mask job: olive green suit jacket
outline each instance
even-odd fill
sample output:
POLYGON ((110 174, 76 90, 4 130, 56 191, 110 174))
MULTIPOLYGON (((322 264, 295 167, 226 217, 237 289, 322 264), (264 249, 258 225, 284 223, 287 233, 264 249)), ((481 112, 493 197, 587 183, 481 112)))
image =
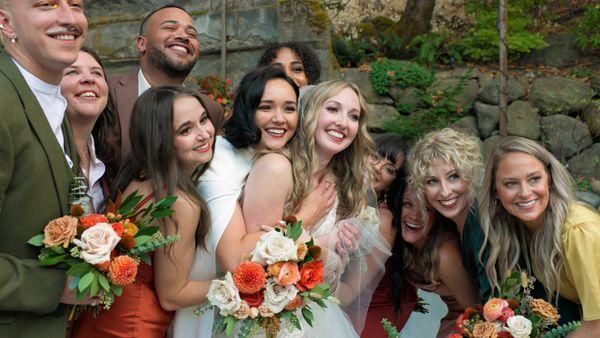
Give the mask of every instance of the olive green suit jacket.
MULTIPOLYGON (((0 337, 65 337, 66 319, 64 306, 59 306, 59 301, 66 279, 64 270, 40 267, 37 262, 39 249, 26 243, 33 236, 42 232, 43 228, 50 220, 64 215, 67 211, 67 194, 73 174, 42 110, 37 100, 8 54, 0 50, 0 337)), ((67 154, 76 162, 76 151, 66 117, 63 124, 67 154)), ((74 168, 79 168, 75 162, 74 168)))

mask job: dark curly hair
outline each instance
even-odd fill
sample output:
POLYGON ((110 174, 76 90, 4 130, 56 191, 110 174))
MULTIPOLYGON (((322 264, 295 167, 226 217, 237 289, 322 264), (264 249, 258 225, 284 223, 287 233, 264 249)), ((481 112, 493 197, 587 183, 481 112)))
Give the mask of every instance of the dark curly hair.
POLYGON ((258 66, 265 66, 270 65, 277 56, 278 51, 283 48, 289 48, 296 54, 301 61, 304 67, 304 71, 309 85, 313 85, 319 82, 321 71, 321 65, 319 59, 311 48, 295 42, 287 42, 285 43, 273 43, 268 45, 265 51, 260 58, 258 62, 258 66))

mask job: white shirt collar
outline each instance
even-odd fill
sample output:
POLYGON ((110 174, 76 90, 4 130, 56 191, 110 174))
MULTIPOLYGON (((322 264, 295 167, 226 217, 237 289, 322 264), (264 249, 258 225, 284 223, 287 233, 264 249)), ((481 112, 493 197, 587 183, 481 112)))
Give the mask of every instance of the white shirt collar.
POLYGON ((143 74, 141 67, 138 72, 138 97, 142 95, 145 91, 151 88, 151 86, 143 74))

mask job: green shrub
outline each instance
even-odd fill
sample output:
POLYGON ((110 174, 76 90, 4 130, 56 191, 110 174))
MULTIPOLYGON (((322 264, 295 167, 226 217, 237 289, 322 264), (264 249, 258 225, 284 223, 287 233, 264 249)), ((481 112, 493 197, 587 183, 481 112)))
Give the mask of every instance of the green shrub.
POLYGON ((448 33, 440 33, 442 34, 430 33, 432 34, 420 35, 414 38, 409 45, 411 55, 415 55, 414 60, 417 62, 431 67, 436 64, 440 64, 452 65, 456 64, 460 65, 463 63, 462 46, 458 44, 454 41, 450 41, 448 33))
POLYGON ((357 39, 350 38, 334 34, 332 37, 332 44, 333 52, 340 66, 345 67, 355 67, 363 63, 367 60, 367 56, 374 53, 372 46, 357 39))
MULTIPOLYGON (((464 50, 463 53, 466 58, 476 61, 481 61, 488 62, 498 57, 499 53, 499 34, 497 28, 497 0, 490 5, 479 0, 470 0, 467 6, 467 10, 475 14, 475 24, 460 41, 459 43, 464 50)), ((534 33, 530 31, 534 22, 533 16, 526 9, 535 1, 527 0, 521 0, 512 2, 507 5, 508 30, 507 35, 507 40, 509 57, 514 58, 526 53, 546 47, 548 45, 539 33, 534 33)))
POLYGON ((577 43, 580 48, 585 50, 594 49, 600 49, 600 4, 587 7, 577 27, 577 43))
POLYGON ((388 90, 391 86, 397 86, 401 88, 405 88, 411 86, 421 89, 427 88, 433 83, 434 77, 432 72, 423 67, 411 62, 386 59, 381 59, 371 64, 370 79, 374 90, 377 94, 382 95, 387 94, 388 90))

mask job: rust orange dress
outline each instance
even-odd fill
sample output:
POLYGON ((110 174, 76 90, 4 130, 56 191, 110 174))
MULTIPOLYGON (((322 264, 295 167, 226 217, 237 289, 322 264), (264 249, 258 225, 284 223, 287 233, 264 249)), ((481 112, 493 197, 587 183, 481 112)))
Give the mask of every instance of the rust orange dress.
POLYGON ((138 269, 138 274, 134 283, 124 287, 122 295, 116 298, 109 311, 103 310, 95 317, 91 311, 85 311, 74 324, 71 337, 82 338, 159 338, 165 337, 174 313, 161 309, 154 286, 153 267, 141 262, 138 269))

